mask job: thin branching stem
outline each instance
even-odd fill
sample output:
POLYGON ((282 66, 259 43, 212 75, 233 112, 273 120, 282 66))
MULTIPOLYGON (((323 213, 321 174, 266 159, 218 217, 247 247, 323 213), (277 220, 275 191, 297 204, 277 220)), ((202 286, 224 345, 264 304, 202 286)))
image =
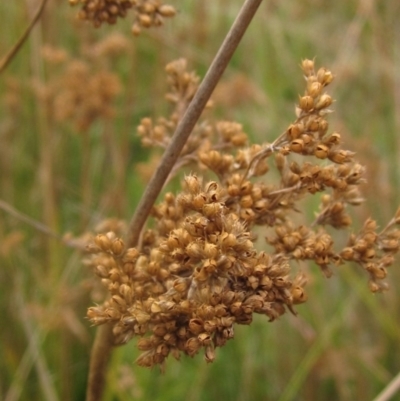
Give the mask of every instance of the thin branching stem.
POLYGON ((247 28, 259 6, 262 0, 247 0, 243 6, 221 46, 197 92, 177 127, 172 139, 161 160, 158 167, 150 181, 132 218, 129 226, 127 246, 135 246, 139 239, 143 227, 149 215, 154 203, 162 189, 188 138, 200 116, 204 108, 247 28))
POLYGON ((0 74, 3 72, 22 47, 25 42, 29 36, 29 35, 33 28, 40 18, 47 2, 47 0, 42 0, 42 1, 30 23, 22 35, 17 42, 13 47, 0 61, 0 74))
POLYGON ((23 222, 49 237, 54 238, 61 242, 65 245, 72 248, 77 249, 84 250, 85 246, 78 241, 71 240, 63 236, 52 230, 46 225, 22 213, 16 209, 6 202, 0 199, 0 209, 4 211, 15 218, 23 222))

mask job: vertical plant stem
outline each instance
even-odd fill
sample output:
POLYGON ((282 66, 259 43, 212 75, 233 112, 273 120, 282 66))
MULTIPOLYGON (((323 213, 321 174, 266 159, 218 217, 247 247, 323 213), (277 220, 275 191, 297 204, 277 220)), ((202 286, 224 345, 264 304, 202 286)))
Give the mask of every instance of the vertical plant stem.
POLYGON ((101 325, 97 330, 95 340, 92 349, 90 362, 88 382, 86 396, 86 401, 101 401, 104 389, 106 380, 106 369, 111 356, 113 340, 112 326, 109 324, 101 325))
MULTIPOLYGON (((197 92, 177 128, 168 147, 165 152, 158 167, 144 193, 129 226, 127 246, 136 246, 142 229, 147 219, 152 207, 182 150, 191 132, 238 45, 260 4, 263 0, 246 0, 221 46, 197 92)), ((100 401, 104 390, 107 364, 110 358, 112 350, 112 326, 103 324, 97 331, 92 350, 86 398, 86 401, 100 401)))
POLYGON ((150 181, 129 225, 128 240, 128 246, 134 246, 138 241, 142 229, 147 219, 152 207, 181 152, 191 132, 225 69, 262 0, 247 0, 240 11, 211 65, 197 92, 182 119, 179 123, 170 143, 163 156, 158 167, 150 181))

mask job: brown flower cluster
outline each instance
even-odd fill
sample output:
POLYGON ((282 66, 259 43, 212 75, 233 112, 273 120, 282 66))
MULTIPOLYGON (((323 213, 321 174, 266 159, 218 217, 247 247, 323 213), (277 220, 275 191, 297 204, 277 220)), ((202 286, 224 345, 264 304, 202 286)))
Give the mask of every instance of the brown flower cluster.
POLYGON ((80 132, 85 132, 97 119, 111 119, 115 114, 114 103, 121 90, 121 84, 117 75, 111 72, 104 61, 109 55, 113 56, 126 50, 124 38, 117 36, 111 36, 91 47, 91 53, 87 52, 85 57, 70 59, 64 50, 48 47, 43 48, 43 54, 50 67, 50 80, 45 84, 36 84, 35 88, 42 101, 47 103, 52 117, 57 121, 72 121, 76 129, 80 132))
MULTIPOLYGON (((143 352, 137 362, 144 367, 161 364, 170 353, 177 359, 182 352, 192 357, 203 348, 207 362, 215 359, 215 349, 234 336, 234 324, 251 324, 254 313, 266 315, 271 322, 288 310, 294 313, 293 305, 307 301, 304 289, 306 280, 301 271, 294 271, 290 261, 311 261, 317 264, 327 276, 331 276, 331 268, 352 261, 361 266, 369 274, 369 288, 374 292, 386 289, 387 285, 383 280, 400 246, 400 210, 380 233, 374 220, 368 219, 358 234, 351 234, 345 249, 336 249, 335 239, 325 228, 343 229, 352 224, 347 207, 359 205, 362 201, 358 188, 363 181, 364 168, 354 160, 354 153, 342 148, 340 133, 329 133, 327 119, 332 101, 325 89, 333 79, 332 73, 324 68, 314 70, 314 61, 306 60, 301 64, 306 80, 306 90, 296 109, 296 120, 272 143, 250 145, 241 125, 235 122, 220 121, 215 123, 203 120, 198 123, 178 162, 174 174, 184 165, 190 164, 193 170, 214 175, 209 182, 192 173, 186 176, 180 194, 167 193, 162 202, 153 208, 154 227, 143 231, 139 247, 125 249, 125 243, 113 232, 97 235, 89 249, 91 256, 89 262, 110 293, 109 299, 102 305, 90 308, 87 315, 94 324, 112 323, 116 344, 125 343, 135 335, 140 336, 138 346, 143 352), (301 207, 300 199, 321 193, 320 209, 313 223, 298 224, 294 216, 301 207), (269 253, 255 249, 258 225, 270 232, 265 239, 272 249, 269 253), (278 174, 269 174, 274 169, 278 174)), ((167 67, 171 90, 167 97, 174 105, 171 115, 153 122, 150 118, 143 119, 138 130, 145 145, 166 147, 179 119, 197 88, 199 78, 193 73, 187 73, 184 60, 178 60, 167 67)))
POLYGON ((233 324, 251 324, 253 313, 265 314, 271 322, 285 312, 285 306, 291 309, 292 305, 306 300, 303 289, 304 279, 299 275, 293 282, 288 276, 290 268, 286 257, 282 254, 273 256, 256 250, 251 235, 243 221, 224 204, 228 194, 214 180, 204 185, 198 177, 191 175, 186 177, 183 192, 176 197, 171 193, 167 194, 163 203, 156 208, 154 214, 158 222, 157 231, 147 231, 144 236, 141 253, 132 247, 124 252, 124 243, 112 233, 96 236, 90 251, 94 253, 92 262, 96 271, 110 291, 111 297, 103 306, 89 308, 88 316, 95 324, 113 322, 116 343, 125 343, 134 335, 147 335, 139 341, 138 346, 144 352, 138 360, 139 365, 148 366, 163 362, 170 352, 178 358, 180 351, 193 356, 203 347, 207 361, 212 361, 215 356, 214 348, 225 344, 234 334, 233 324))
POLYGON ((136 35, 140 34, 142 28, 147 28, 160 26, 163 24, 164 18, 173 17, 176 13, 175 9, 171 5, 165 4, 158 0, 69 0, 70 5, 74 6, 80 4, 82 7, 78 14, 79 19, 91 21, 95 27, 99 27, 104 23, 115 24, 118 18, 125 18, 131 8, 134 12, 134 23, 132 27, 132 32, 136 35))

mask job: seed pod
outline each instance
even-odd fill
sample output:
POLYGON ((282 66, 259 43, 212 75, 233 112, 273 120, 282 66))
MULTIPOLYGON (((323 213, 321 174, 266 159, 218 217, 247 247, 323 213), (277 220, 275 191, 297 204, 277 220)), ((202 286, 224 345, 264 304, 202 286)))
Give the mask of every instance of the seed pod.
POLYGON ((296 123, 298 124, 291 124, 288 129, 288 132, 287 130, 290 139, 296 139, 302 134, 304 130, 304 126, 300 123, 296 123))
POLYGON ((106 252, 110 250, 112 242, 108 236, 104 234, 100 234, 96 236, 94 240, 96 245, 100 247, 99 248, 106 252))
POLYGON ((209 218, 212 218, 218 215, 222 210, 222 204, 218 203, 215 203, 205 204, 202 209, 203 215, 209 218))
POLYGON ((309 59, 303 59, 301 65, 303 71, 306 76, 312 76, 310 75, 314 74, 314 61, 309 59))
POLYGON ((212 339, 209 333, 205 332, 198 334, 198 340, 199 340, 201 345, 210 345, 212 340, 212 339))
POLYGON ((298 304, 303 303, 307 301, 307 296, 303 288, 299 286, 294 286, 296 287, 292 287, 291 292, 293 303, 294 304, 298 304))
POLYGON ((317 77, 318 81, 319 82, 324 86, 326 86, 332 82, 334 78, 332 72, 324 68, 320 68, 317 73, 317 77))
POLYGON ((188 282, 187 280, 183 278, 178 278, 180 279, 176 279, 173 283, 173 287, 177 292, 182 293, 186 291, 188 287, 188 282))
POLYGON ((320 144, 316 146, 314 153, 315 156, 320 159, 324 159, 327 158, 329 152, 329 148, 326 146, 322 144, 320 144))
POLYGON ((201 210, 205 203, 207 199, 205 195, 202 193, 200 193, 193 198, 192 203, 193 207, 197 210, 201 210))
POLYGON ((314 103, 313 97, 307 95, 299 98, 299 106, 303 111, 307 112, 313 109, 314 103))
POLYGON ((190 193, 195 194, 197 194, 200 190, 201 183, 197 176, 192 175, 188 175, 190 176, 185 177, 185 182, 188 189, 190 193))
POLYGON ((302 152, 304 147, 304 143, 302 139, 295 139, 297 140, 293 140, 290 144, 290 150, 296 153, 300 153, 302 152))
POLYGON ((188 355, 191 356, 195 355, 199 350, 201 346, 200 342, 197 337, 190 337, 186 342, 184 347, 188 355))
POLYGON ((139 255, 139 251, 135 248, 128 248, 124 254, 123 259, 124 262, 135 262, 139 255))
POLYGON ((205 352, 205 359, 207 363, 213 362, 215 359, 215 352, 214 347, 213 347, 210 345, 206 347, 205 352))
POLYGON ((307 86, 307 91, 309 95, 313 98, 315 98, 320 95, 322 88, 322 84, 319 82, 310 82, 307 86))
POLYGON ((330 95, 326 94, 322 94, 315 104, 315 109, 320 110, 328 107, 332 104, 333 100, 330 95))

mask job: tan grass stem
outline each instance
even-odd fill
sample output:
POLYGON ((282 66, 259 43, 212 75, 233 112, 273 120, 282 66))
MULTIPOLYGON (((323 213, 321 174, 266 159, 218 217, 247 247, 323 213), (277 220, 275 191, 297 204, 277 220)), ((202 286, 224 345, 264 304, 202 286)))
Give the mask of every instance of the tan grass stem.
POLYGON ((400 371, 392 380, 383 390, 373 401, 387 401, 391 399, 397 393, 399 393, 400 389, 400 371))
POLYGON ((20 38, 10 51, 0 60, 0 73, 2 73, 16 55, 23 45, 29 36, 30 33, 37 22, 40 18, 47 2, 47 0, 42 0, 40 5, 27 28, 20 38))
POLYGON ((128 246, 133 246, 137 244, 140 234, 155 201, 162 189, 188 138, 225 69, 262 0, 247 0, 240 11, 211 65, 195 96, 187 109, 174 134, 171 141, 162 158, 158 167, 148 185, 130 222, 128 234, 128 246))

